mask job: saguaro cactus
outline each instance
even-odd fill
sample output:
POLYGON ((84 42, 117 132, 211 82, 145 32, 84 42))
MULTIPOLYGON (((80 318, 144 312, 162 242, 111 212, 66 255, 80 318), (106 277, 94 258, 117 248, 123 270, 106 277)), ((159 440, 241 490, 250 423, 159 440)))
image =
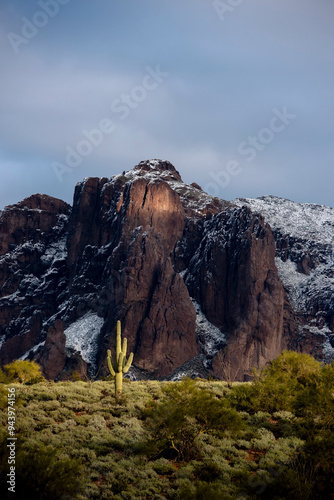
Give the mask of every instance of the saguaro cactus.
POLYGON ((122 388, 123 374, 127 373, 132 363, 133 357, 133 353, 130 354, 127 362, 126 363, 127 340, 125 337, 123 340, 123 345, 121 349, 121 322, 117 320, 116 346, 116 359, 115 364, 113 364, 110 350, 107 351, 107 359, 108 367, 112 376, 114 377, 115 381, 115 395, 118 396, 122 394, 122 388))

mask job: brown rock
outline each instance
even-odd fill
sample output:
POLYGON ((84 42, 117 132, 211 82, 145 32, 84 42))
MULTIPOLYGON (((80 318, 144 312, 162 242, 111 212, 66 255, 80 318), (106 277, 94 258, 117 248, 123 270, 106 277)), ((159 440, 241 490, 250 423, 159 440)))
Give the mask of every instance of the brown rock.
POLYGON ((59 319, 55 321, 54 325, 49 328, 44 347, 42 351, 35 360, 41 366, 43 375, 50 380, 55 380, 63 370, 66 364, 67 356, 65 350, 66 337, 64 333, 64 323, 59 319))
POLYGON ((194 267, 190 264, 190 276, 186 277, 190 292, 200 304, 208 319, 225 333, 228 339, 226 348, 215 356, 212 363, 214 374, 220 378, 224 378, 224 373, 228 371, 234 380, 243 380, 245 374, 251 374, 253 367, 260 368, 269 360, 274 358, 282 351, 284 290, 278 277, 274 260, 275 245, 270 226, 264 224, 263 218, 254 217, 248 209, 230 209, 216 216, 210 221, 211 229, 201 243, 200 252, 203 256, 202 260, 194 259, 194 267), (214 239, 211 234, 217 235, 214 239))
POLYGON ((71 206, 61 200, 45 195, 35 194, 15 205, 7 206, 1 214, 0 221, 0 255, 7 253, 11 245, 17 245, 28 241, 35 242, 40 241, 42 233, 51 231, 58 221, 57 215, 69 215, 71 206))
MULTIPOLYGON (((218 338, 211 370, 209 354, 202 372, 231 380, 243 380, 250 376, 253 368, 260 368, 286 348, 305 350, 319 357, 324 336, 311 334, 307 329, 307 324, 315 324, 320 328, 334 323, 331 305, 326 303, 325 309, 314 299, 305 315, 298 314, 291 305, 279 279, 275 265, 275 239, 270 227, 260 215, 207 195, 195 184, 189 186, 183 183, 180 175, 168 161, 143 161, 130 172, 111 178, 88 178, 76 186, 72 211, 63 201, 42 195, 35 195, 5 209, 0 217, 0 361, 8 363, 44 340, 44 347, 37 357, 46 376, 51 379, 68 380, 76 370, 83 377, 95 370, 100 375, 106 374, 106 349, 115 347, 114 331, 117 319, 121 319, 123 336, 128 338, 128 351, 134 351, 134 368, 146 378, 161 378, 170 376, 175 370, 198 365, 206 352, 200 343, 206 338, 207 323, 199 327, 196 339, 196 314, 191 298, 196 300, 207 319, 225 335, 226 343, 218 338), (97 358, 90 367, 77 354, 65 349, 64 329, 88 312, 93 312, 105 319, 97 340, 97 358), (52 328, 46 329, 51 317, 57 319, 52 328), (64 246, 57 250, 58 241, 64 246)), ((316 253, 299 255, 295 247, 294 257, 300 271, 308 275, 317 264, 316 253)), ((291 237, 276 233, 276 252, 283 260, 291 257, 291 237)))
MULTIPOLYGON (((8 339, 2 344, 0 352, 0 364, 3 365, 7 364, 23 356, 38 343, 41 327, 41 319, 40 315, 34 315, 30 320, 30 328, 22 332, 18 335, 15 335, 8 339)), ((4 319, 2 316, 2 322, 4 319)))
MULTIPOLYGON (((182 237, 184 226, 184 212, 178 195, 163 181, 148 185, 147 180, 138 178, 122 198, 123 207, 118 206, 118 211, 126 214, 119 248, 126 256, 124 263, 124 291, 118 306, 122 320, 122 328, 128 340, 129 350, 135 353, 134 365, 160 377, 171 374, 176 368, 196 355, 200 351, 196 341, 195 328, 196 315, 188 293, 183 281, 173 268, 170 257, 177 241, 182 237)), ((113 309, 110 313, 110 330, 116 319, 113 309)), ((113 345, 114 340, 112 335, 107 343, 105 350, 113 345)))
POLYGON ((159 378, 168 376, 178 367, 189 361, 199 353, 199 345, 197 344, 195 326, 196 314, 185 285, 181 277, 173 271, 171 261, 168 259, 157 272, 156 283, 149 301, 143 301, 144 308, 138 309, 138 301, 131 304, 124 317, 123 323, 126 332, 137 331, 135 342, 130 342, 135 349, 135 356, 134 365, 146 371, 159 378))

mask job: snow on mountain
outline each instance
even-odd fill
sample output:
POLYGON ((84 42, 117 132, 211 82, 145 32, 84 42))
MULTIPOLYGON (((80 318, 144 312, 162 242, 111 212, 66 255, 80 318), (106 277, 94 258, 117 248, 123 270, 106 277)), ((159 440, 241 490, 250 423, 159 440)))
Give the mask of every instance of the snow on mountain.
POLYGON ((328 319, 333 315, 334 309, 334 208, 317 204, 293 202, 289 200, 272 196, 264 196, 255 199, 247 198, 236 199, 232 202, 240 206, 246 205, 254 212, 262 214, 273 230, 276 244, 276 256, 275 261, 281 281, 287 291, 290 302, 296 311, 307 317, 308 314, 314 314, 314 318, 310 321, 310 326, 304 326, 304 330, 314 334, 323 335, 325 340, 323 347, 327 355, 334 355, 334 337, 331 330, 328 326, 328 319))
POLYGON ((95 364, 98 345, 98 337, 104 322, 103 318, 99 317, 96 313, 89 312, 73 323, 64 331, 66 338, 66 342, 65 347, 73 349, 74 351, 79 352, 83 360, 91 364, 95 364))
POLYGON ((334 224, 334 208, 317 204, 305 203, 298 203, 286 199, 273 196, 265 196, 254 199, 248 198, 238 198, 232 202, 240 206, 245 205, 249 206, 253 211, 261 213, 270 224, 273 229, 277 230, 283 235, 289 235, 299 240, 304 242, 306 246, 311 242, 316 242, 321 245, 329 245, 332 249, 332 260, 333 258, 334 224))
POLYGON ((208 367, 210 363, 210 360, 226 342, 226 338, 224 334, 218 328, 208 321, 206 317, 202 311, 200 305, 193 299, 191 299, 193 303, 196 313, 196 332, 197 336, 203 347, 203 350, 207 358, 204 363, 204 367, 208 367))
POLYGON ((24 355, 19 358, 21 360, 27 360, 32 353, 36 353, 40 347, 44 346, 45 345, 45 341, 42 342, 36 345, 27 351, 24 355))
POLYGON ((220 211, 224 207, 230 205, 230 203, 213 196, 203 191, 201 187, 196 184, 188 184, 183 181, 178 173, 168 161, 154 160, 146 160, 141 162, 133 169, 125 173, 125 177, 128 179, 127 182, 131 182, 143 176, 151 182, 162 180, 168 183, 171 188, 178 193, 179 196, 184 207, 191 211, 194 217, 203 215, 203 213, 210 207, 219 207, 220 211), (165 170, 161 170, 161 164, 165 165, 165 170))

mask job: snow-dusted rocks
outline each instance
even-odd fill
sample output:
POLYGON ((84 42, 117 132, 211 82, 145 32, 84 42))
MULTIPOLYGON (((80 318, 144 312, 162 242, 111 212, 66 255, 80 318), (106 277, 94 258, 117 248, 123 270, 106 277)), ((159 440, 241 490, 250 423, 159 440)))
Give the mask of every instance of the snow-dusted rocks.
POLYGON ((48 379, 68 379, 74 371, 100 376, 106 375, 106 351, 115 347, 113 331, 117 320, 121 320, 129 351, 135 352, 130 378, 151 378, 178 379, 185 374, 242 380, 281 352, 286 347, 311 352, 321 360, 333 358, 333 229, 334 225, 333 208, 298 204, 272 197, 228 202, 208 195, 196 184, 186 184, 169 161, 146 160, 129 171, 109 178, 88 177, 76 185, 72 208, 60 200, 42 195, 35 195, 2 211, 0 218, 0 362, 4 364, 21 357, 38 361, 48 379))
POLYGON ((103 318, 100 318, 96 313, 88 312, 69 326, 68 326, 64 332, 66 339, 65 348, 69 348, 76 352, 78 352, 86 363, 94 365, 97 354, 99 335, 104 322, 103 318))
POLYGON ((275 237, 276 255, 275 260, 280 278, 285 288, 295 315, 297 328, 290 337, 290 345, 294 346, 326 359, 334 358, 334 212, 334 208, 316 204, 304 203, 298 203, 285 199, 272 196, 266 196, 255 199, 238 199, 233 202, 240 206, 246 205, 251 208, 253 212, 261 213, 271 226, 275 237))

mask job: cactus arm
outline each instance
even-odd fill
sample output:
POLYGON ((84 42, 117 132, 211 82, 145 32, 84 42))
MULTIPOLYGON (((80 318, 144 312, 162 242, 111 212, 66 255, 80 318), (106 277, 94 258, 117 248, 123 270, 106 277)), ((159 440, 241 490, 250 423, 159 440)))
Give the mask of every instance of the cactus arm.
POLYGON ((127 351, 127 340, 125 337, 123 340, 122 352, 123 354, 123 365, 124 367, 127 351))
POLYGON ((133 358, 133 354, 132 352, 129 356, 128 360, 123 369, 123 372, 124 374, 127 373, 132 363, 133 358))
POLYGON ((113 365, 112 366, 111 352, 109 349, 107 352, 107 361, 109 370, 112 376, 115 377, 115 371, 113 365))
POLYGON ((118 362, 119 356, 122 351, 121 350, 121 322, 119 321, 117 321, 117 325, 116 344, 116 365, 118 362))

